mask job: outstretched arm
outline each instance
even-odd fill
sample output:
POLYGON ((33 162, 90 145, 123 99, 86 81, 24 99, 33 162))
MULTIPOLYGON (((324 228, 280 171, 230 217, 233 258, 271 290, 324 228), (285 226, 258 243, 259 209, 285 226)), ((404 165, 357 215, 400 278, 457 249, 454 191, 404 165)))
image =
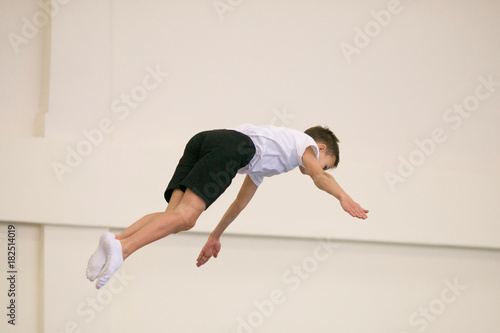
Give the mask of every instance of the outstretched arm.
POLYGON ((332 175, 324 171, 315 156, 312 148, 308 147, 305 152, 302 158, 305 170, 305 173, 309 175, 319 189, 323 190, 332 195, 339 200, 343 209, 352 216, 357 218, 366 219, 369 211, 362 208, 358 203, 354 202, 350 196, 343 190, 332 175))
POLYGON ((221 248, 220 237, 228 226, 234 221, 241 211, 245 208, 252 198, 258 188, 248 175, 247 175, 237 196, 224 215, 219 223, 210 235, 197 260, 197 266, 199 267, 208 261, 212 256, 216 258, 221 248))

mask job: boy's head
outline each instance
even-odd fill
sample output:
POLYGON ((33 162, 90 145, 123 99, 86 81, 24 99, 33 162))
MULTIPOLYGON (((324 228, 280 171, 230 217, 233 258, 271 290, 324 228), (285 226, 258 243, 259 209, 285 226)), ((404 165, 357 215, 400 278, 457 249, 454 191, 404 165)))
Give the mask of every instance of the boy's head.
POLYGON ((324 156, 330 159, 334 158, 333 165, 327 165, 331 168, 336 168, 339 163, 339 145, 338 147, 339 140, 329 128, 320 126, 316 126, 310 128, 305 131, 306 134, 312 137, 317 144, 320 149, 320 159, 323 151, 324 156))

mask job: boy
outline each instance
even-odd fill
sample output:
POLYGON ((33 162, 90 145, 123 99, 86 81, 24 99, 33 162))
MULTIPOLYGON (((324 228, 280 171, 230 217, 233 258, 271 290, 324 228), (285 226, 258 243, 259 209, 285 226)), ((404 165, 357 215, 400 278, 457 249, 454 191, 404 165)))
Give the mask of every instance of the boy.
POLYGON ((190 139, 164 195, 168 205, 165 212, 146 215, 117 235, 106 233, 101 236, 98 247, 90 259, 87 268, 87 277, 91 282, 97 279, 96 288, 100 289, 119 268, 125 259, 141 247, 171 234, 191 229, 195 224, 199 216, 223 193, 237 173, 247 175, 236 198, 209 237, 197 260, 198 267, 207 262, 212 256, 216 258, 221 248, 220 239, 223 232, 248 204, 265 177, 271 176, 287 172, 298 167, 302 173, 311 177, 315 185, 338 199, 343 209, 354 217, 366 219, 368 211, 352 200, 331 175, 324 171, 337 167, 339 160, 338 138, 327 128, 318 126, 310 128, 303 133, 292 129, 270 126, 255 126, 248 123, 232 129, 213 130, 199 133, 190 139))

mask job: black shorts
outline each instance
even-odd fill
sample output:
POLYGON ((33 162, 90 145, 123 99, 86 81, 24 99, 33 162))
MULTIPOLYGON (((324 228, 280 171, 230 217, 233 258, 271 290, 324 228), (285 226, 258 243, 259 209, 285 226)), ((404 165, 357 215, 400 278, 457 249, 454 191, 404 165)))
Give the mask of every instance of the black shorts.
POLYGON ((169 202, 174 190, 179 189, 185 192, 187 187, 205 201, 207 208, 222 194, 231 183, 240 168, 245 167, 252 159, 256 151, 255 147, 250 137, 242 133, 233 130, 222 129, 218 130, 205 131, 197 134, 189 140, 172 178, 164 194, 166 201, 169 202))

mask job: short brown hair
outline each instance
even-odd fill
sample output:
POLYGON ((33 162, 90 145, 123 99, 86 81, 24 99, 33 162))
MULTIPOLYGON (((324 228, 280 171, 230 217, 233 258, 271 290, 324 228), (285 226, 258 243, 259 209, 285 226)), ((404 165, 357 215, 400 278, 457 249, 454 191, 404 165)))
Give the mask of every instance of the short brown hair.
POLYGON ((326 149, 325 153, 331 156, 335 156, 335 162, 332 168, 336 168, 338 166, 340 158, 339 155, 339 146, 338 144, 340 141, 328 127, 316 126, 310 128, 305 131, 305 133, 313 138, 316 142, 320 142, 326 145, 326 149))

